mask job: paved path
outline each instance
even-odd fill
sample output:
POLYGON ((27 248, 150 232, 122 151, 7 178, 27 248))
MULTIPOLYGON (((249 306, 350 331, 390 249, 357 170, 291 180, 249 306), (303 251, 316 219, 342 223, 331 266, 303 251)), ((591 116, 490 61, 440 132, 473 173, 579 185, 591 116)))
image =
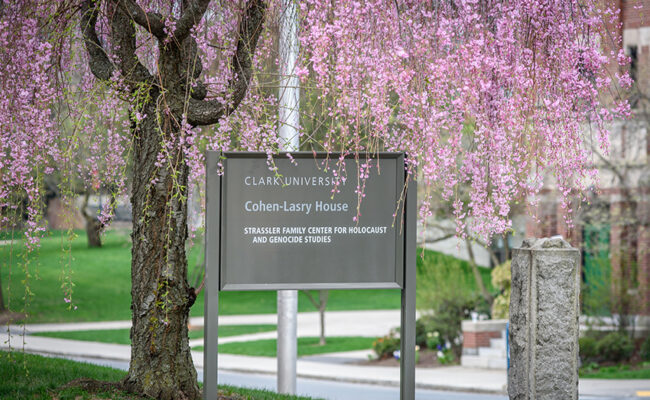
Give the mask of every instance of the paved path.
MULTIPOLYGON (((10 344, 15 349, 23 349, 31 353, 60 356, 71 358, 88 357, 120 361, 128 361, 130 357, 130 346, 124 345, 62 339, 28 335, 24 337, 12 334, 10 342, 8 333, 1 333, 0 338, 0 349, 7 349, 10 344)), ((416 370, 416 383, 419 388, 464 390, 497 393, 503 392, 505 388, 505 374, 501 371, 482 370, 459 367, 420 369, 416 370)), ((323 359, 316 361, 300 358, 297 368, 299 377, 314 378, 347 382, 391 385, 399 385, 399 367, 385 367, 342 364, 338 362, 327 362, 323 359)), ((256 357, 225 354, 219 354, 219 370, 228 371, 270 374, 276 374, 277 362, 275 358, 267 357, 256 357)), ((192 354, 196 368, 203 368, 203 352, 193 351, 192 354)), ((328 356, 336 358, 336 353, 328 356)))
MULTIPOLYGON (((400 325, 400 310, 374 310, 370 311, 328 311, 325 315, 326 336, 356 336, 377 337, 386 335, 390 329, 400 325)), ((27 333, 88 330, 126 329, 131 327, 131 320, 127 321, 88 322, 74 323, 63 323, 29 324, 24 327, 27 333)), ((219 316, 219 325, 242 325, 277 324, 277 314, 254 314, 252 315, 225 315, 219 316)), ((298 336, 319 336, 319 314, 315 312, 298 313, 298 336)), ((193 317, 190 320, 190 326, 203 327, 203 317, 193 317)), ((22 332, 23 326, 11 326, 10 329, 15 332, 22 332)))
MULTIPOLYGON (((399 384, 399 368, 358 365, 349 363, 367 359, 368 351, 335 353, 300 358, 297 368, 299 377, 359 383, 395 386, 399 384)), ((21 327, 12 327, 11 337, 5 332, 0 333, 0 349, 7 349, 10 345, 15 349, 24 348, 26 352, 74 358, 90 358, 129 362, 131 346, 93 342, 69 340, 29 335, 21 337, 21 327)), ((416 386, 423 389, 437 389, 491 393, 505 393, 507 379, 505 371, 467 368, 459 366, 438 368, 417 368, 416 373, 416 386)), ((327 312, 326 317, 327 336, 364 336, 375 337, 383 335, 391 328, 399 325, 399 310, 383 311, 361 311, 327 312)), ((650 390, 650 380, 599 380, 585 379, 580 381, 580 396, 603 396, 611 398, 635 398, 637 391, 650 390)), ((219 354, 219 371, 228 371, 263 374, 276 374, 276 358, 219 354)), ((130 321, 115 322, 29 325, 24 328, 29 333, 49 331, 61 331, 129 328, 130 321)), ((259 315, 220 316, 220 324, 227 325, 260 324, 276 324, 276 315, 259 315)), ((298 317, 298 336, 318 336, 318 313, 300 313, 298 317)), ((220 344, 230 341, 255 340, 262 338, 275 338, 276 332, 264 332, 220 339, 220 344)), ((202 370, 203 352, 192 351, 196 367, 202 370)), ((202 326, 202 318, 192 318, 191 325, 202 326)))

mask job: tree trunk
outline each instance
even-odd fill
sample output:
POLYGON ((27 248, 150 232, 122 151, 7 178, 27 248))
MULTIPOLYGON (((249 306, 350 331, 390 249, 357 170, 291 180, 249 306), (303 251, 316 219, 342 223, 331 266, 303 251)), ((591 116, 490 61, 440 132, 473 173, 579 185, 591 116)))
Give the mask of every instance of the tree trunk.
POLYGON ((470 265, 472 269, 477 285, 480 291, 482 296, 489 305, 491 305, 494 299, 491 294, 487 291, 486 287, 482 279, 480 272, 476 263, 471 241, 468 239, 465 240, 470 260, 470 265))
POLYGON ((326 345, 325 330, 325 312, 328 299, 329 291, 327 290, 318 290, 319 297, 317 302, 308 290, 304 290, 303 292, 309 300, 319 312, 320 326, 320 332, 319 345, 326 345))
POLYGON ((95 217, 86 217, 86 229, 88 241, 88 247, 93 248, 97 248, 102 246, 101 237, 100 233, 102 225, 100 221, 95 217))
MULTIPOLYGON (((156 168, 156 161, 161 149, 161 135, 156 118, 158 114, 154 101, 145 105, 143 112, 146 116, 134 130, 133 183, 131 199, 133 212, 132 253, 132 298, 131 359, 128 375, 123 381, 127 390, 160 399, 196 399, 200 394, 188 340, 188 322, 189 310, 195 299, 194 290, 187 283, 187 261, 185 251, 185 243, 187 236, 187 215, 186 190, 189 171, 184 161, 181 146, 174 146, 161 166, 156 168)), ((171 115, 161 121, 162 134, 167 138, 178 129, 171 115)), ((153 93, 151 98, 156 99, 159 93, 153 93)))
POLYGON ((0 313, 5 311, 6 310, 3 297, 3 292, 2 281, 0 277, 0 313))
POLYGON ((319 305, 320 327, 320 338, 319 343, 322 347, 326 344, 325 331, 325 311, 327 303, 328 297, 328 290, 319 290, 319 305))
POLYGON ((89 200, 90 194, 87 192, 84 197, 84 200, 80 210, 86 222, 86 228, 88 244, 88 248, 96 248, 102 246, 101 239, 101 231, 102 225, 97 216, 92 214, 88 213, 87 208, 89 200))

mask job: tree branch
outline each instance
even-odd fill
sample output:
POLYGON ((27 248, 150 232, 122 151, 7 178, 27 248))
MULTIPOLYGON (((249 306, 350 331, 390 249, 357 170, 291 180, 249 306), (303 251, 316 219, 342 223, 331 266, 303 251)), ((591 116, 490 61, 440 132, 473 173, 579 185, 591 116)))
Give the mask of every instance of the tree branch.
POLYGON ((166 36, 164 29, 164 24, 161 18, 157 15, 153 13, 146 13, 134 0, 113 0, 127 16, 139 25, 146 29, 149 32, 160 40, 164 40, 166 36))
POLYGON ((210 0, 195 0, 190 2, 187 8, 176 23, 176 27, 174 32, 173 37, 178 43, 182 43, 184 39, 188 36, 192 28, 199 23, 207 9, 210 0))
POLYGON ((431 244, 446 240, 452 238, 456 236, 455 233, 451 233, 453 234, 447 234, 443 236, 431 239, 428 239, 420 240, 416 243, 419 245, 431 244))
POLYGON ((599 152, 593 145, 590 145, 592 152, 596 154, 599 159, 606 164, 606 165, 617 177, 620 181, 621 187, 626 187, 625 185, 626 181, 624 172, 619 169, 613 162, 599 152))
POLYGON ((310 290, 301 290, 307 297, 308 299, 312 304, 315 308, 320 309, 320 303, 316 301, 309 291, 310 290))
POLYGON ((131 22, 131 18, 127 14, 121 7, 112 7, 111 26, 111 32, 113 51, 117 56, 117 61, 122 75, 133 90, 134 83, 151 82, 152 76, 147 69, 139 60, 136 54, 136 35, 135 28, 131 22))
POLYGON ((89 56, 89 66, 91 71, 96 78, 105 81, 109 80, 115 68, 110 61, 97 35, 95 25, 96 27, 99 4, 99 0, 84 0, 81 4, 81 29, 85 44, 86 50, 89 56))
POLYGON ((236 51, 231 62, 231 66, 235 72, 235 76, 229 83, 229 91, 232 97, 227 105, 218 99, 206 101, 190 98, 187 118, 189 123, 194 126, 214 124, 219 121, 224 114, 229 114, 234 111, 243 99, 246 93, 252 73, 252 59, 264 22, 266 5, 263 0, 249 0, 246 12, 240 24, 239 37, 236 51))

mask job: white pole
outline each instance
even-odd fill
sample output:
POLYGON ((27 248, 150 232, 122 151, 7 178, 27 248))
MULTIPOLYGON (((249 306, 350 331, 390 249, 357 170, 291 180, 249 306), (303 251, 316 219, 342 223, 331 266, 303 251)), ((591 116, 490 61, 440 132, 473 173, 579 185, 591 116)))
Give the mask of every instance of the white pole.
MULTIPOLYGON (((298 55, 298 14, 297 5, 294 0, 282 0, 282 14, 280 20, 279 55, 280 59, 279 72, 281 79, 279 98, 279 131, 281 151, 299 151, 299 136, 298 132, 299 120, 299 81, 295 72, 296 62, 298 55)), ((297 314, 298 294, 297 290, 280 290, 277 294, 278 327, 277 332, 277 388, 279 393, 290 394, 296 394, 297 331, 297 314)))

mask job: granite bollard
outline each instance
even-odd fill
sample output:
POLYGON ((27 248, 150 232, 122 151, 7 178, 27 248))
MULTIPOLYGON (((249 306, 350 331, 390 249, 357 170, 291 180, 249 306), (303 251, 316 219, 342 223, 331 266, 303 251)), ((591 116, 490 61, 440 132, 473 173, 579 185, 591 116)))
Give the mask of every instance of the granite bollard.
POLYGON ((508 392, 510 400, 578 400, 578 360, 580 267, 580 252, 560 237, 540 239, 525 239, 521 248, 513 250, 509 335, 510 365, 508 372, 508 392))

